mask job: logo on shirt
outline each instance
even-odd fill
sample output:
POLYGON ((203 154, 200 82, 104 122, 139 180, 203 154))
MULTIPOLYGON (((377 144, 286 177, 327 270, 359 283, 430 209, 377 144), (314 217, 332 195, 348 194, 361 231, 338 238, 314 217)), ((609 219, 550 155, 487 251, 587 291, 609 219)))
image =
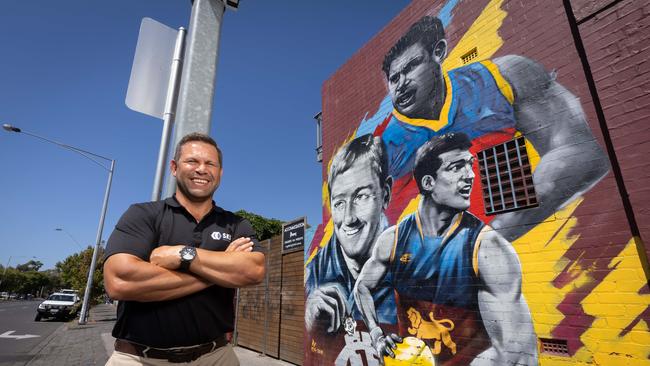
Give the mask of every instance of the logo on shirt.
POLYGON ((227 241, 231 240, 231 235, 227 233, 223 233, 216 231, 211 233, 211 238, 215 240, 222 240, 220 239, 229 240, 227 241))

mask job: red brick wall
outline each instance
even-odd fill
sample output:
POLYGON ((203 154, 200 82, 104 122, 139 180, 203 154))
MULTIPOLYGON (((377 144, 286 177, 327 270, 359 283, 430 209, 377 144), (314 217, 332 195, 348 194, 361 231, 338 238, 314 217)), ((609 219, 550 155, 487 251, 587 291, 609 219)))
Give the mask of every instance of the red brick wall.
POLYGON ((647 243, 650 238, 650 171, 647 167, 647 158, 650 154, 650 126, 648 122, 650 118, 650 61, 650 4, 642 1, 623 1, 579 26, 588 57, 616 154, 639 228, 641 236, 647 243))
MULTIPOLYGON (((610 170, 609 174, 583 195, 513 243, 522 265, 523 292, 529 306, 537 338, 566 340, 569 354, 562 357, 543 352, 539 354, 539 364, 547 365, 647 363, 650 356, 650 338, 648 330, 650 297, 646 278, 636 250, 615 177, 610 170)), ((604 112, 608 128, 642 238, 650 241, 650 182, 646 159, 650 152, 650 135, 647 120, 650 116, 650 61, 649 5, 642 1, 625 0, 579 25, 604 112)), ((381 65, 386 52, 407 30, 412 24, 424 16, 438 14, 445 1, 415 0, 332 75, 323 85, 323 182, 327 181, 328 164, 334 152, 352 136, 364 117, 374 115, 387 92, 381 65)), ((605 150, 605 135, 602 131, 562 0, 522 1, 505 1, 500 7, 507 14, 497 32, 504 43, 491 58, 514 54, 535 60, 547 70, 556 72, 558 82, 579 99, 588 125, 599 145, 605 150)), ((445 30, 448 46, 451 51, 490 2, 489 0, 459 1, 453 11, 453 20, 445 30)), ((572 0, 571 4, 578 22, 609 5, 611 1, 572 0)), ((330 221, 328 202, 324 202, 322 224, 306 254, 309 259, 326 241, 325 227, 330 221)), ((316 351, 330 355, 321 359, 332 361, 340 350, 328 345, 309 343, 304 347, 307 356, 316 351)), ((412 199, 405 194, 392 200, 412 199)), ((342 342, 330 342, 338 347, 342 342)))

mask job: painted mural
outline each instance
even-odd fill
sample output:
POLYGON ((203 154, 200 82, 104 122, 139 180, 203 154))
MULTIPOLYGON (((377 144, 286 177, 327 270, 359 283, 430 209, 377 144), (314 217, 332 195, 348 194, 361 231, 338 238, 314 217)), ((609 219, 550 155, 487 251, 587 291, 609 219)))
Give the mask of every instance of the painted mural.
MULTIPOLYGON (((491 0, 451 50, 445 32, 458 1, 450 0, 435 14, 427 15, 414 22, 386 53, 382 64, 377 66, 385 76, 386 96, 374 114, 360 121, 353 134, 343 140, 329 162, 323 185, 323 204, 328 213, 305 254, 305 365, 523 365, 554 364, 554 357, 540 355, 538 338, 569 337, 572 361, 607 362, 590 353, 589 342, 598 343, 596 323, 608 321, 607 317, 593 315, 593 322, 576 327, 570 313, 604 310, 587 301, 599 293, 599 286, 616 280, 616 269, 623 264, 623 254, 634 250, 633 243, 622 243, 609 263, 585 259, 578 249, 577 219, 572 215, 583 202, 585 194, 608 174, 608 161, 589 127, 579 100, 535 60, 514 54, 492 57, 503 44, 498 31, 507 15, 500 0, 491 0), (485 214, 477 152, 520 136, 525 136, 538 206, 494 215, 485 214), (539 263, 554 263, 544 271, 555 276, 541 281, 539 263), (550 306, 557 315, 547 320, 550 306), (474 59, 467 50, 480 50, 474 59), (605 268, 607 275, 594 270, 605 268)), ((648 299, 642 278, 637 278, 628 285, 638 294, 629 296, 633 317, 603 344, 609 345, 632 332, 636 340, 650 344, 647 328, 648 299)), ((632 351, 647 361, 650 351, 647 346, 632 351)), ((626 264, 639 271, 639 265, 627 257, 626 264)))

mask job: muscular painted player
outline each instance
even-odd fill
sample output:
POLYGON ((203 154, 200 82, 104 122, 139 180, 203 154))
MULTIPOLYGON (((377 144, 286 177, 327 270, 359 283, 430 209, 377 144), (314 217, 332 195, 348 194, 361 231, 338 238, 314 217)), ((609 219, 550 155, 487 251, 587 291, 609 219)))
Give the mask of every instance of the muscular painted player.
POLYGON ((388 148, 390 174, 396 179, 411 173, 416 150, 433 136, 453 132, 463 132, 473 139, 491 134, 512 134, 517 131, 523 134, 533 145, 541 157, 533 176, 539 207, 500 215, 490 224, 507 239, 513 241, 553 213, 565 203, 589 189, 608 172, 608 161, 589 129, 579 100, 555 80, 555 75, 547 73, 541 65, 525 57, 510 55, 473 63, 443 73, 441 65, 447 54, 447 43, 441 21, 435 17, 428 16, 419 20, 386 54, 383 64, 388 90, 395 110, 375 130, 375 134, 382 137, 388 148))
POLYGON ((536 340, 529 311, 521 292, 521 269, 517 255, 509 242, 467 211, 474 177, 472 167, 474 159, 469 150, 471 143, 465 134, 446 134, 432 139, 421 147, 416 154, 414 174, 421 196, 417 211, 382 233, 376 244, 371 257, 361 271, 354 292, 356 301, 360 306, 374 345, 379 355, 393 356, 400 337, 413 336, 421 339, 427 343, 440 364, 507 365, 536 365, 536 340), (371 298, 373 290, 388 277, 397 295, 397 312, 400 335, 384 334, 377 319, 371 298))

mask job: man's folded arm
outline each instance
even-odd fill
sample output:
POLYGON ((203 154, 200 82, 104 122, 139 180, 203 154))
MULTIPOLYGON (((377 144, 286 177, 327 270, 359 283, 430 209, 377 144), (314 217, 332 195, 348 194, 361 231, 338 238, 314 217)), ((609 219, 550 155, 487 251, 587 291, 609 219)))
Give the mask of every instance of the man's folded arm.
POLYGON ((146 302, 170 300, 189 295, 209 287, 211 283, 195 275, 166 269, 143 260, 134 255, 123 253, 117 253, 109 257, 104 264, 104 282, 107 293, 112 299, 121 300, 146 302))
POLYGON ((217 252, 198 248, 196 257, 192 262, 190 266, 190 271, 205 280, 223 287, 234 288, 243 287, 260 283, 264 279, 265 271, 265 255, 260 252, 245 252, 241 251, 231 252, 217 252))

